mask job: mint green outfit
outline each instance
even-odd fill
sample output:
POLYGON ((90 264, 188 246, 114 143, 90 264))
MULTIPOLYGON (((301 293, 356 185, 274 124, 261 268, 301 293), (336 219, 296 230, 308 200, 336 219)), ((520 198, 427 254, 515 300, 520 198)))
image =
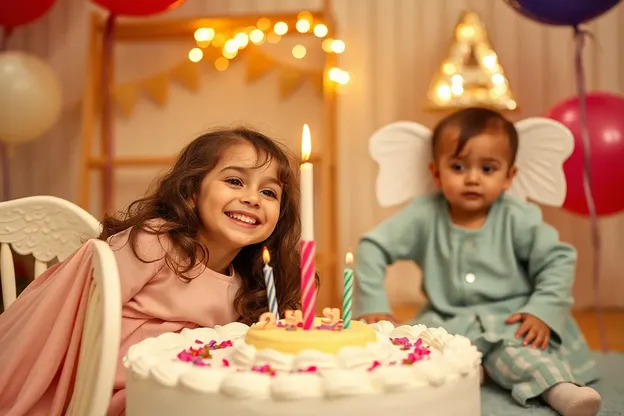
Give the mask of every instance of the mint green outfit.
POLYGON ((597 379, 597 370, 585 340, 570 313, 573 300, 571 293, 576 262, 576 251, 572 246, 560 242, 556 230, 544 222, 539 207, 503 195, 494 203, 482 228, 475 230, 464 229, 453 224, 448 211, 448 203, 440 193, 413 200, 409 205, 374 228, 361 239, 356 256, 355 316, 372 313, 391 313, 384 282, 386 266, 402 260, 414 261, 423 270, 423 289, 429 301, 414 322, 436 327, 444 327, 448 332, 468 336, 483 354, 483 365, 490 377, 501 386, 510 390, 515 400, 525 406, 528 399, 536 397, 557 383, 566 381, 584 385, 597 379), (547 351, 521 346, 522 340, 514 336, 520 324, 504 324, 507 318, 518 311, 536 316, 551 328, 551 339, 547 351))

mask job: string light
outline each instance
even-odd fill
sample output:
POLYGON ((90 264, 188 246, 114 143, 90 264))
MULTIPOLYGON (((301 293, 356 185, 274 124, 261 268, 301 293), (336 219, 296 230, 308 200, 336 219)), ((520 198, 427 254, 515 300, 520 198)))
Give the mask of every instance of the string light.
POLYGON ((273 30, 276 34, 281 36, 286 34, 288 31, 288 27, 287 23, 281 21, 279 22, 278 22, 274 25, 273 30))
POLYGON ((197 42, 208 42, 212 40, 214 38, 215 34, 215 30, 212 28, 198 28, 194 33, 194 37, 197 42))
POLYGON ((258 20, 256 24, 257 28, 263 31, 266 31, 270 29, 271 25, 271 21, 269 18, 263 17, 258 20))
POLYGON ((305 20, 310 22, 313 20, 313 16, 311 12, 307 11, 302 11, 298 13, 297 18, 299 20, 305 20))
POLYGON ((311 23, 307 20, 298 20, 296 24, 296 30, 301 33, 307 33, 310 29, 311 27, 311 23))
POLYGON ((326 25, 322 24, 316 24, 313 30, 314 35, 320 38, 321 38, 325 37, 328 33, 328 29, 326 25))
POLYGON ((293 47, 292 52, 293 57, 297 59, 301 59, 304 58, 307 52, 305 46, 298 44, 293 47))
POLYGON ((263 31, 259 29, 255 29, 250 32, 249 37, 252 43, 257 44, 257 45, 263 43, 265 38, 265 35, 263 31))
POLYGON ((190 61, 196 63, 202 60, 203 56, 203 51, 199 48, 194 48, 189 51, 188 57, 190 61))
POLYGON ((350 80, 350 76, 348 72, 336 67, 332 67, 328 72, 328 76, 330 80, 337 83, 342 85, 346 85, 349 81, 350 80))
POLYGON ((344 42, 341 40, 333 40, 331 44, 331 51, 337 54, 344 52, 345 48, 346 47, 344 42))
MULTIPOLYGON (((188 58, 193 62, 200 62, 204 56, 203 48, 213 47, 220 50, 222 55, 214 60, 213 64, 218 71, 225 71, 229 66, 229 61, 237 57, 240 50, 248 46, 250 42, 258 46, 265 42, 278 43, 284 35, 288 33, 290 28, 287 22, 283 21, 272 22, 268 17, 262 17, 256 21, 255 25, 236 27, 234 31, 218 32, 212 27, 199 27, 194 33, 194 39, 199 47, 194 48, 189 51, 188 58)), ((322 39, 322 49, 327 53, 339 54, 344 52, 346 46, 342 40, 326 38, 329 32, 327 25, 321 22, 314 22, 314 15, 307 11, 301 11, 297 16, 295 28, 298 33, 312 33, 317 37, 322 39)), ((348 72, 334 66, 328 72, 328 80, 343 85, 350 81, 350 76, 348 72)), ((304 45, 298 44, 292 48, 292 56, 297 59, 303 59, 307 54, 307 49, 304 45)), ((503 89, 506 85, 506 81, 501 82, 497 77, 492 76, 492 82, 500 84, 503 89)), ((489 58, 489 64, 498 66, 495 56, 489 58)))
POLYGON ((249 41, 249 37, 246 33, 242 32, 239 33, 238 32, 234 38, 239 47, 240 48, 244 48, 248 45, 249 41))
POLYGON ((322 43, 322 47, 323 51, 327 53, 331 53, 332 51, 332 47, 333 39, 329 38, 325 38, 322 43))
POLYGON ((224 71, 228 68, 229 64, 229 60, 227 58, 223 57, 220 57, 216 59, 214 63, 215 68, 219 71, 224 71))

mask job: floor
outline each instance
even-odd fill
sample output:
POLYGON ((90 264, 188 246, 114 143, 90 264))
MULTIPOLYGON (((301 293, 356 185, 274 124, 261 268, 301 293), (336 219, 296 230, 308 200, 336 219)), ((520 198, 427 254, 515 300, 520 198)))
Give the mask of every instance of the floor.
MULTIPOLYGON (((609 351, 613 351, 624 352, 624 309, 617 309, 613 310, 607 310, 603 312, 606 338, 609 351)), ((585 336, 590 347, 595 350, 601 350, 601 342, 597 322, 597 315, 595 311, 587 310, 589 311, 575 311, 573 314, 585 336)), ((404 321, 410 320, 416 313, 418 309, 418 305, 395 305, 394 311, 395 315, 399 320, 404 321)))

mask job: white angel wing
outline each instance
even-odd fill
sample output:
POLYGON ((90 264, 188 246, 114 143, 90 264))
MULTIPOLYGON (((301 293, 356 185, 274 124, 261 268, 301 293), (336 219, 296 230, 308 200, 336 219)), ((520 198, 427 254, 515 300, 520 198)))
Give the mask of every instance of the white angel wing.
POLYGON ((50 196, 33 196, 0 203, 0 243, 9 243, 17 253, 23 255, 32 255, 37 259, 47 263, 56 257, 61 261, 82 245, 88 239, 95 238, 99 235, 101 227, 99 222, 85 210, 65 200, 50 196))
POLYGON ((431 159, 431 131, 426 127, 418 123, 406 121, 399 121, 387 125, 374 132, 369 141, 369 150, 371 157, 380 165, 376 183, 376 195, 380 205, 386 207, 402 203, 417 196, 421 196, 433 192, 435 188, 433 181, 428 172, 428 166, 431 159))
POLYGON ((519 121, 515 125, 519 135, 519 142, 516 163, 518 172, 512 186, 507 193, 523 200, 529 198, 538 203, 557 207, 562 206, 565 200, 567 188, 565 175, 563 169, 563 164, 572 153, 574 146, 574 137, 570 130, 562 124, 554 120, 540 117, 533 117, 519 121))

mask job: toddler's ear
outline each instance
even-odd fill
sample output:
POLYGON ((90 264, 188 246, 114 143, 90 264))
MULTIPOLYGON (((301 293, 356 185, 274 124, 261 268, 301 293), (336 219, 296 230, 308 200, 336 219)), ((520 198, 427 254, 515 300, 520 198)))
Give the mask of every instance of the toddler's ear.
POLYGON ((510 168, 508 172, 507 177, 503 186, 503 191, 508 191, 513 183, 513 181, 517 173, 518 167, 514 166, 510 168))
POLYGON ((440 174, 439 169, 435 163, 436 162, 430 162, 429 167, 430 174, 431 174, 435 185, 439 188, 441 187, 440 178, 440 174))

